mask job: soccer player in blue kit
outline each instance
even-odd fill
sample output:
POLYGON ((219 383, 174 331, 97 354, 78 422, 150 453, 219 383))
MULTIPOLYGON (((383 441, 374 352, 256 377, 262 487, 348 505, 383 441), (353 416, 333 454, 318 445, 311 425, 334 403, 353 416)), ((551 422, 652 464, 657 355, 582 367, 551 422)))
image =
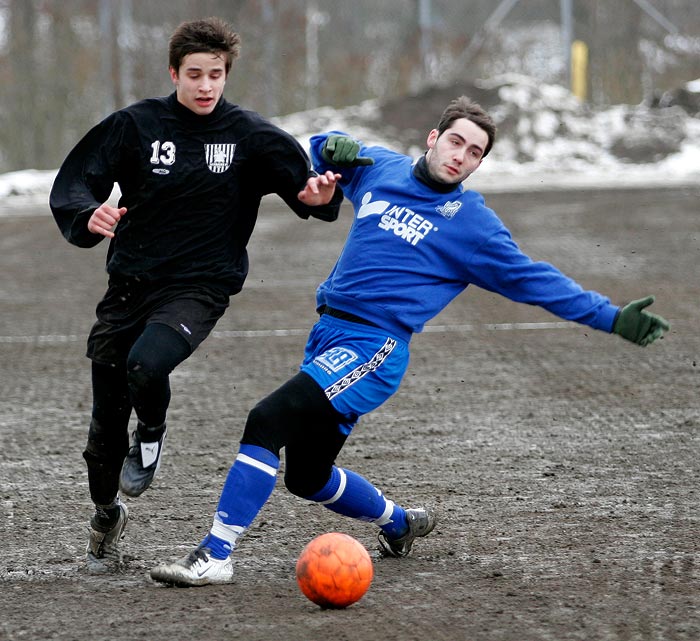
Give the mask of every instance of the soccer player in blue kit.
POLYGON ((97 307, 97 319, 88 338, 87 356, 92 360, 93 407, 84 456, 87 466, 90 495, 95 506, 86 557, 88 571, 95 573, 109 572, 120 565, 119 543, 128 521, 128 511, 119 494, 137 497, 150 486, 161 462, 166 429, 166 415, 171 397, 169 374, 194 352, 226 311, 230 297, 241 290, 248 272, 247 244, 255 225, 262 196, 276 192, 299 217, 335 221, 343 197, 332 172, 321 176, 311 170, 309 157, 296 139, 256 114, 228 102, 223 96, 226 80, 240 47, 240 36, 218 17, 182 23, 173 33, 169 45, 169 72, 176 91, 166 97, 145 99, 107 116, 78 142, 61 166, 50 194, 51 211, 66 240, 79 247, 92 248, 108 237, 107 267, 109 287, 97 307), (117 207, 106 202, 116 182, 122 194, 117 207), (133 410, 138 421, 129 446, 128 425, 133 410))
POLYGON ((436 516, 426 508, 405 509, 391 501, 365 477, 336 465, 334 461, 359 418, 382 404, 396 391, 407 368, 410 338, 471 283, 519 302, 541 306, 559 317, 618 335, 641 346, 649 345, 670 328, 666 320, 645 310, 653 301, 652 296, 618 307, 596 291, 586 291, 552 265, 534 261, 522 253, 503 224, 478 192, 465 190, 462 184, 479 166, 494 142, 495 125, 481 107, 462 96, 450 103, 427 138, 427 152, 417 160, 381 147, 366 147, 340 131, 311 138, 312 158, 317 171, 339 171, 342 190, 354 205, 354 220, 341 254, 327 279, 317 289, 317 308, 321 317, 311 330, 300 372, 256 405, 249 413, 237 456, 227 476, 210 531, 196 549, 178 561, 153 568, 150 576, 161 583, 184 586, 231 582, 234 573, 231 553, 273 490, 280 461, 280 449, 285 448, 285 484, 290 492, 342 515, 378 525, 380 554, 401 558, 409 554, 416 538, 428 535, 435 528, 436 516))

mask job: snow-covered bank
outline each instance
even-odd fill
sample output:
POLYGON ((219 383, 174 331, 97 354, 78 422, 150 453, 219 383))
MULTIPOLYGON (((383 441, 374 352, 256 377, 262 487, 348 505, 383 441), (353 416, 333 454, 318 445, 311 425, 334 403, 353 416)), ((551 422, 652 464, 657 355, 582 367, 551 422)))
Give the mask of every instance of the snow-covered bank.
MULTIPOLYGON (((523 76, 504 76, 473 86, 500 127, 496 144, 477 173, 469 179, 468 186, 484 193, 531 190, 700 186, 700 113, 690 113, 677 105, 660 108, 620 105, 596 111, 580 103, 562 87, 544 84, 523 76)), ((306 148, 311 134, 332 129, 345 131, 369 144, 379 144, 416 156, 423 152, 422 142, 430 127, 423 131, 398 127, 386 117, 405 107, 410 122, 410 113, 421 113, 422 105, 433 95, 427 91, 423 96, 407 97, 393 102, 390 108, 373 100, 342 109, 325 107, 277 118, 275 122, 298 138, 306 148)), ((57 170, 30 170, 0 174, 0 215, 48 215, 48 194, 57 170)), ((697 92, 700 105, 700 80, 686 84, 685 92, 697 92)), ((426 116, 433 118, 440 115, 431 110, 426 116)))

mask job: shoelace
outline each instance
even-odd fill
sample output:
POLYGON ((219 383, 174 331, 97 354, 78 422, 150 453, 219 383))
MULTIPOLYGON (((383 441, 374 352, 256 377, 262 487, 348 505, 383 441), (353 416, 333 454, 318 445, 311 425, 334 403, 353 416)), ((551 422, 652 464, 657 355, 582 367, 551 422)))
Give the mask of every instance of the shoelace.
POLYGON ((188 564, 193 565, 200 561, 205 562, 205 563, 209 561, 209 555, 208 557, 209 550, 205 548, 200 546, 193 550, 188 556, 188 564))

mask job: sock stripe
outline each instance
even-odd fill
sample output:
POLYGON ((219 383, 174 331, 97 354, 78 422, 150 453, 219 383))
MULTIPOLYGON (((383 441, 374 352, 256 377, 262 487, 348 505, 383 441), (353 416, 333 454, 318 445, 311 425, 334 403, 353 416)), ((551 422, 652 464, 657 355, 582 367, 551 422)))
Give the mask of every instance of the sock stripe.
POLYGON ((224 523, 217 518, 215 518, 210 531, 211 534, 229 543, 232 548, 234 547, 237 540, 245 530, 245 527, 233 525, 228 525, 224 523))
POLYGON ((391 518, 394 508, 394 503, 390 500, 385 498, 385 509, 381 516, 373 521, 377 526, 381 527, 390 523, 391 523, 391 518))
POLYGON ((249 465, 271 476, 275 477, 277 473, 277 468, 262 462, 251 457, 245 454, 239 453, 236 458, 236 460, 244 464, 249 465))
POLYGON ((319 501, 319 504, 324 505, 328 505, 333 503, 339 499, 343 494, 347 484, 347 478, 345 472, 342 468, 337 468, 339 475, 339 481, 340 481, 338 489, 332 497, 324 501, 319 501))

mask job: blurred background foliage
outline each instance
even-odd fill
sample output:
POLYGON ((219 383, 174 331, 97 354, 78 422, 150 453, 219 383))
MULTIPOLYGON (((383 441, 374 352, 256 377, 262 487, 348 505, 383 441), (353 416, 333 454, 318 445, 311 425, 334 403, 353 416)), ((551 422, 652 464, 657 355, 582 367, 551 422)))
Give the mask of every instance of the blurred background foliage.
POLYGON ((167 71, 168 36, 181 21, 216 15, 228 20, 242 36, 243 50, 227 83, 226 98, 271 118, 323 105, 342 107, 370 99, 395 100, 433 86, 437 87, 511 72, 529 75, 543 82, 569 85, 568 44, 572 38, 586 43, 589 51, 587 100, 593 105, 650 103, 659 94, 700 77, 700 4, 699 0, 394 0, 127 0, 0 0, 0 172, 29 168, 55 169, 82 133, 107 114, 140 98, 169 94, 173 89, 167 71))

